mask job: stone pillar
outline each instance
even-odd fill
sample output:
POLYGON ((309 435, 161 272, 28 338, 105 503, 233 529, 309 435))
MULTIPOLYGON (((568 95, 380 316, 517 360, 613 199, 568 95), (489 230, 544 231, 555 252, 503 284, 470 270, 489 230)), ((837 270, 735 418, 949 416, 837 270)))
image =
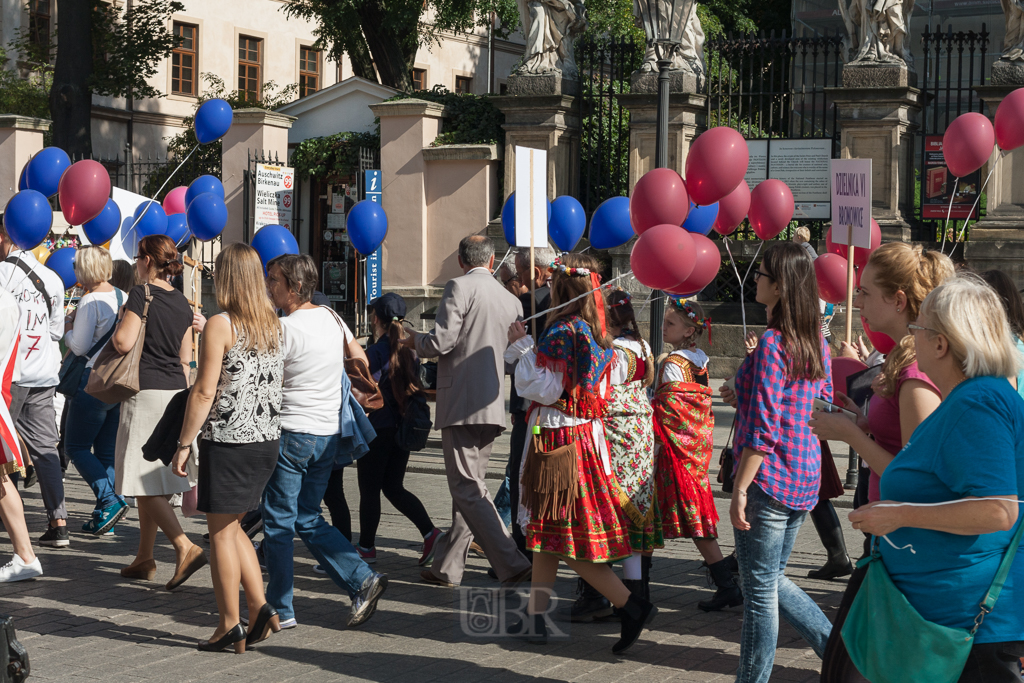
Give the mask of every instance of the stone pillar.
MULTIPOLYGON (((258 155, 262 153, 273 158, 275 153, 283 165, 287 163, 288 153, 288 132, 296 118, 267 110, 257 108, 235 109, 232 125, 222 142, 222 180, 225 191, 225 200, 228 210, 228 223, 222 235, 222 244, 246 240, 243 224, 244 212, 243 191, 244 175, 248 167, 249 154, 258 155)), ((253 207, 249 206, 250 218, 253 214, 253 207)), ((250 194, 249 202, 254 202, 254 197, 250 194)))
POLYGON ((920 90, 916 88, 916 74, 902 65, 882 64, 860 64, 843 66, 843 87, 825 89, 839 111, 841 138, 840 158, 872 158, 873 181, 872 186, 873 216, 881 228, 883 241, 910 241, 911 235, 908 219, 913 216, 914 196, 914 134, 920 126, 920 90))
POLYGON ((504 187, 503 200, 515 190, 515 146, 546 150, 548 154, 548 200, 563 195, 577 196, 579 180, 578 164, 580 137, 580 120, 578 108, 578 81, 562 78, 560 74, 533 75, 529 74, 514 74, 508 78, 508 95, 490 98, 505 116, 504 187))
POLYGON ((17 191, 22 170, 31 157, 43 149, 43 134, 50 129, 51 121, 17 115, 0 115, 0 206, 5 206, 8 201, 17 191))

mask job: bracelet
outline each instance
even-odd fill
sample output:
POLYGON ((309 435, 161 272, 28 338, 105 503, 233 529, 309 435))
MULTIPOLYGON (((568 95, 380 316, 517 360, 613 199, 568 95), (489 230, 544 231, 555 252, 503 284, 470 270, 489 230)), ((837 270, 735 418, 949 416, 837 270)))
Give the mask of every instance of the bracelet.
POLYGON ((747 491, 745 490, 736 489, 735 493, 740 494, 745 496, 747 495, 747 491))

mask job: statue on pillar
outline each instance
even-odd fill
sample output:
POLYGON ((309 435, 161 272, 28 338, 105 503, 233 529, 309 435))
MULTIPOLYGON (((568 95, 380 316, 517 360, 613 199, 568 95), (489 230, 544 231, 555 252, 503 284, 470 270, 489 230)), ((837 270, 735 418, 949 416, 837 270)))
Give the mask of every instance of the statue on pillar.
POLYGON ((908 29, 910 17, 914 7, 914 0, 837 0, 848 34, 843 43, 844 59, 848 64, 898 64, 913 68, 908 29))
POLYGON ((670 71, 690 71, 701 80, 706 72, 703 51, 705 36, 697 12, 697 0, 634 0, 634 14, 642 23, 647 38, 644 62, 640 69, 641 72, 658 72, 658 56, 655 47, 655 38, 671 41, 674 45, 667 49, 663 57, 671 62, 670 71), (652 24, 657 22, 657 31, 652 24))
POLYGON ((560 73, 563 78, 577 78, 578 72, 574 59, 573 41, 586 27, 585 10, 582 0, 575 2, 568 0, 516 0, 526 40, 523 63, 514 73, 533 75, 560 73))
POLYGON ((1001 0, 1005 16, 1006 30, 1003 45, 1002 59, 1008 61, 1024 61, 1024 0, 1001 0))

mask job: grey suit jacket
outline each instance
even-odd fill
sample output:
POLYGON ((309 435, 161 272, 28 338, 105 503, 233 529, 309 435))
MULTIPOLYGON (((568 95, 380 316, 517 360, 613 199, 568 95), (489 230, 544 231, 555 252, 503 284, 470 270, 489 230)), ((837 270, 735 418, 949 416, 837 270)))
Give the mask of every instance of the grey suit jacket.
POLYGON ((456 425, 495 425, 505 428, 507 419, 504 397, 503 382, 505 372, 503 354, 507 346, 508 326, 524 313, 520 301, 498 283, 487 270, 478 270, 448 281, 437 312, 434 329, 430 332, 416 335, 415 348, 421 358, 438 357, 435 429, 456 425))

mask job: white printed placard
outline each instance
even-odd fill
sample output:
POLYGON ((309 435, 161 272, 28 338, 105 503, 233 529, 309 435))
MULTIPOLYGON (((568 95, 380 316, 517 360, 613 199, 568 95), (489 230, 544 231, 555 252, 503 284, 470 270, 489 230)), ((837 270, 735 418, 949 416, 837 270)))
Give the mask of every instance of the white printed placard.
POLYGON ((872 170, 871 159, 833 159, 831 163, 831 198, 832 242, 838 244, 852 245, 858 248, 871 248, 871 219, 872 199, 871 192, 872 170))
POLYGON ((548 246, 547 154, 545 150, 516 146, 515 151, 516 171, 515 208, 515 247, 531 247, 531 233, 533 246, 538 248, 548 246))
POLYGON ((293 225, 294 185, 295 174, 293 169, 283 166, 264 164, 256 164, 254 220, 253 234, 266 225, 278 224, 292 231, 293 225))

